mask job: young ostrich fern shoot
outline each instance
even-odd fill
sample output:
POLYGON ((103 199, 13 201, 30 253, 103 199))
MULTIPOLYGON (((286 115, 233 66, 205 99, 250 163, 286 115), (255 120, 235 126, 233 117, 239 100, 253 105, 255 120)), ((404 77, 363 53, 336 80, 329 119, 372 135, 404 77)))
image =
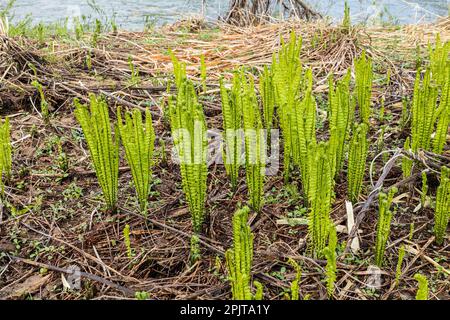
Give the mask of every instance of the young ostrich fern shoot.
POLYGON ((154 147, 155 135, 153 127, 151 113, 147 109, 145 113, 145 125, 143 122, 141 112, 136 109, 125 114, 125 123, 123 122, 121 109, 117 108, 118 128, 125 151, 127 161, 130 166, 133 179, 137 194, 140 207, 142 213, 146 214, 147 204, 147 200, 149 192, 150 180, 152 172, 151 170, 154 147))
POLYGON ((385 250, 387 241, 389 237, 391 225, 391 221, 393 216, 393 212, 389 210, 394 196, 397 191, 396 187, 389 190, 388 195, 384 193, 380 192, 379 197, 379 216, 377 228, 377 233, 375 253, 375 262, 377 266, 381 268, 383 264, 385 250))
POLYGON ((117 136, 113 137, 111 127, 107 103, 103 98, 90 94, 90 107, 80 104, 77 98, 74 102, 76 108, 75 115, 81 126, 89 148, 95 171, 105 198, 106 203, 109 210, 115 211, 116 207, 118 188, 119 154, 119 140, 117 136))
POLYGON ((369 121, 371 114, 371 97, 372 89, 373 73, 372 60, 366 56, 366 52, 364 51, 359 59, 355 60, 355 70, 356 92, 357 100, 359 108, 360 116, 363 123, 369 125, 369 121))
POLYGON ((251 269, 253 257, 253 239, 254 237, 250 230, 250 228, 247 224, 248 220, 248 215, 250 210, 247 206, 235 212, 233 219, 233 247, 227 250, 226 255, 227 267, 232 290, 232 296, 234 300, 261 300, 262 296, 262 285, 255 281, 256 294, 252 295, 251 284, 251 269))
POLYGON ((268 66, 264 66, 264 70, 260 77, 260 84, 259 89, 261 96, 262 104, 263 108, 264 124, 265 129, 267 130, 269 135, 273 125, 273 119, 275 107, 275 96, 273 80, 273 74, 272 69, 269 69, 268 66))
POLYGON ((414 89, 412 108, 411 139, 411 145, 412 151, 416 153, 419 149, 430 150, 431 146, 431 136, 434 130, 437 112, 437 104, 438 90, 436 86, 432 85, 431 78, 431 69, 427 69, 422 84, 420 78, 420 72, 417 72, 414 89))
POLYGON ((222 110, 224 134, 224 148, 223 157, 226 170, 231 180, 232 189, 235 191, 237 187, 239 174, 239 170, 241 162, 242 136, 242 105, 241 82, 241 78, 239 73, 236 73, 233 80, 233 85, 231 91, 224 86, 223 79, 220 79, 220 88, 222 104, 222 110))
POLYGON ((344 151, 345 144, 349 136, 350 129, 353 121, 355 106, 354 100, 350 93, 350 70, 344 78, 335 85, 334 85, 332 77, 330 77, 329 84, 329 100, 330 122, 330 130, 331 132, 330 143, 335 145, 335 154, 336 152, 335 166, 334 171, 337 176, 343 165, 344 151))
POLYGON ((447 227, 450 217, 450 169, 444 166, 441 171, 440 184, 437 190, 436 201, 435 214, 435 218, 434 231, 436 239, 436 243, 441 244, 443 243, 447 227))
POLYGON ((10 133, 10 126, 9 119, 10 118, 6 117, 4 123, 0 118, 0 185, 3 193, 4 180, 9 180, 11 176, 12 158, 11 154, 12 154, 11 150, 10 133))
POLYGON ((261 117, 252 78, 249 78, 249 82, 246 81, 244 75, 242 83, 244 93, 243 100, 243 119, 245 139, 245 158, 247 185, 249 192, 251 208, 260 213, 263 203, 263 197, 265 173, 266 140, 262 124, 261 117))
POLYGON ((180 161, 180 166, 183 191, 187 200, 192 219, 193 228, 195 233, 199 233, 204 219, 205 211, 207 171, 206 155, 207 147, 206 124, 202 106, 198 102, 194 87, 191 81, 184 79, 178 90, 176 102, 173 102, 172 96, 169 99, 169 109, 171 128, 174 145, 180 161))
POLYGON ((414 275, 414 279, 418 282, 418 289, 416 295, 416 300, 428 300, 429 291, 428 286, 428 281, 426 277, 418 273, 414 275))
POLYGON ((309 163, 309 179, 308 200, 310 209, 308 227, 310 241, 309 248, 312 253, 313 257, 317 258, 323 256, 323 249, 325 248, 329 232, 331 206, 333 197, 332 161, 330 161, 329 150, 328 144, 321 142, 316 147, 311 149, 309 163))
POLYGON ((362 183, 364 176, 367 154, 368 150, 367 135, 368 126, 363 123, 356 127, 350 142, 348 161, 348 195, 352 202, 356 202, 358 198, 361 191, 362 183))

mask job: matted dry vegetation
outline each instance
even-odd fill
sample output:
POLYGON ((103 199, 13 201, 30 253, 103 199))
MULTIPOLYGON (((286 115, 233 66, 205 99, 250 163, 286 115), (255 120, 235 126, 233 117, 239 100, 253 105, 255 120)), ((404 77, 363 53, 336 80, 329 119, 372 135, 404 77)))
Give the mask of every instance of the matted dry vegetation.
MULTIPOLYGON (((137 291, 147 291, 152 299, 230 299, 230 288, 226 278, 224 252, 232 244, 231 218, 238 204, 247 202, 246 187, 242 178, 236 194, 231 192, 223 166, 209 166, 207 198, 207 220, 201 237, 202 259, 189 265, 191 222, 187 206, 183 200, 179 170, 170 157, 170 131, 168 121, 161 115, 167 96, 166 85, 173 69, 167 49, 172 48, 175 55, 189 64, 187 70, 191 78, 199 80, 200 55, 204 53, 208 74, 208 92, 200 96, 209 129, 221 129, 221 108, 216 79, 221 75, 230 76, 232 70, 243 65, 258 69, 270 62, 280 43, 280 36, 287 38, 292 29, 303 38, 302 60, 313 69, 315 92, 319 105, 326 100, 328 74, 342 75, 364 48, 374 60, 376 74, 372 101, 377 111, 383 96, 386 110, 385 124, 374 119, 370 133, 369 162, 383 149, 401 148, 408 131, 399 129, 403 96, 411 97, 417 57, 423 55, 438 33, 444 41, 450 39, 450 19, 430 25, 367 28, 355 27, 350 34, 323 21, 277 23, 245 28, 222 25, 211 27, 200 21, 188 21, 149 32, 102 34, 96 49, 82 42, 58 42, 41 44, 37 41, 0 37, 0 113, 11 118, 13 149, 13 177, 5 191, 9 205, 0 207, 0 297, 45 299, 130 298, 137 291), (116 105, 151 110, 157 138, 155 165, 147 220, 139 212, 129 170, 121 156, 118 214, 110 215, 104 212, 100 191, 79 126, 73 114, 73 98, 87 101, 89 92, 104 94, 109 100, 112 116, 116 105), (83 272, 82 290, 65 291, 60 276, 67 276, 70 265, 78 265, 83 272), (43 84, 52 115, 49 125, 39 116, 39 97, 31 82, 36 79, 43 84), (122 232, 127 223, 131 229, 131 246, 135 254, 131 260, 127 255, 122 232), (138 85, 130 83, 129 56, 139 70, 141 81, 138 85), (390 86, 383 85, 387 70, 391 70, 390 86), (85 60, 90 55, 92 67, 88 68, 85 60)), ((412 276, 419 271, 429 277, 432 299, 450 299, 450 243, 447 239, 443 246, 435 246, 432 231, 433 209, 427 208, 413 212, 419 201, 420 176, 403 180, 399 164, 386 169, 382 156, 374 161, 374 182, 381 177, 386 186, 397 185, 401 190, 395 200, 403 205, 394 218, 380 290, 369 289, 366 284, 370 276, 376 229, 376 205, 361 211, 366 198, 355 208, 355 214, 362 213, 359 234, 362 249, 358 256, 347 254, 339 259, 335 299, 410 299, 415 295, 416 283, 412 276), (399 287, 393 285, 399 246, 406 243, 407 252, 399 287), (410 226, 413 222, 414 230, 410 240, 410 226)), ((326 262, 312 259, 304 254, 307 226, 282 224, 288 216, 301 212, 303 200, 296 188, 284 186, 281 170, 278 175, 269 177, 265 189, 266 204, 260 214, 251 216, 250 223, 255 236, 254 277, 265 285, 265 299, 282 299, 296 273, 286 262, 289 257, 298 261, 303 268, 299 294, 316 299, 326 298, 323 269, 326 262)), ((346 182, 343 174, 337 181, 332 217, 339 224, 346 226, 345 194, 346 182)), ((424 153, 419 160, 429 166, 450 163, 448 146, 442 157, 424 153)), ((369 195, 373 188, 367 174, 362 194, 369 195)), ((435 193, 436 181, 430 180, 430 192, 435 193)), ((340 240, 346 240, 345 228, 341 228, 340 240)))

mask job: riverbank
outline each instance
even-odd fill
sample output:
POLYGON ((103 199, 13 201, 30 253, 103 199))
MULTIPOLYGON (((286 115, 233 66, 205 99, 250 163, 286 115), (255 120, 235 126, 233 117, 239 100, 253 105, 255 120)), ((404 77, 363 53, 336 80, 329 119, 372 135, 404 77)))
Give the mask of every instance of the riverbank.
MULTIPOLYGON (((224 253, 231 245, 232 234, 231 217, 238 205, 247 201, 247 191, 243 182, 236 193, 230 192, 224 167, 214 165, 209 168, 207 209, 208 217, 201 238, 201 259, 190 265, 191 219, 182 192, 178 165, 170 159, 171 140, 168 119, 164 112, 169 93, 175 90, 169 83, 174 80, 169 50, 187 65, 188 76, 197 83, 201 82, 200 57, 205 56, 207 91, 199 95, 206 117, 208 129, 221 129, 222 117, 218 81, 219 77, 230 78, 234 69, 244 66, 254 75, 271 61, 280 44, 280 37, 287 39, 292 29, 303 39, 302 62, 313 71, 314 93, 319 106, 319 122, 326 113, 329 74, 340 79, 364 49, 374 62, 373 106, 377 114, 383 104, 384 118, 374 117, 370 134, 369 162, 373 161, 373 173, 378 179, 386 162, 382 157, 374 158, 380 151, 401 148, 409 129, 398 129, 402 118, 403 99, 411 100, 417 65, 425 63, 429 44, 433 45, 438 34, 443 41, 450 41, 450 19, 433 24, 369 28, 356 26, 348 29, 322 22, 287 22, 242 28, 219 24, 211 26, 199 20, 184 21, 147 32, 82 33, 78 38, 38 39, 0 37, 0 115, 10 117, 13 146, 13 177, 5 189, 6 197, 0 215, 0 297, 11 299, 25 298, 42 299, 121 299, 134 297, 134 292, 146 292, 150 299, 230 299, 231 295, 226 273, 224 253), (116 216, 103 211, 101 194, 79 126, 73 115, 73 98, 87 102, 89 93, 103 94, 108 100, 112 118, 117 105, 151 111, 157 138, 155 163, 149 203, 148 219, 139 214, 129 169, 124 161, 120 165, 119 188, 121 196, 116 216), (84 271, 81 289, 67 290, 61 279, 73 264, 84 271), (128 223, 133 257, 128 256, 122 230, 128 223), (50 111, 50 122, 43 121, 40 107, 44 97, 50 111), (38 81, 43 87, 43 97, 36 89, 32 81, 38 81)), ((371 289, 364 284, 369 282, 378 212, 372 207, 360 226, 361 252, 339 260, 335 299, 412 299, 416 291, 415 273, 425 274, 431 282, 432 299, 450 299, 448 277, 450 246, 434 246, 432 231, 433 210, 428 206, 415 215, 420 177, 404 183, 398 166, 387 177, 390 184, 403 183, 399 200, 403 208, 395 218, 384 268, 379 272, 382 282, 379 288, 371 289), (402 243, 408 248, 399 286, 395 283, 398 252, 402 243)), ((259 215, 252 215, 251 227, 255 236, 253 276, 265 286, 265 299, 284 299, 296 272, 285 262, 291 257, 301 263, 302 275, 300 286, 301 298, 324 299, 327 295, 323 281, 325 261, 313 259, 305 253, 307 226, 303 224, 290 224, 288 219, 304 217, 305 201, 297 189, 299 182, 295 176, 291 185, 284 185, 281 169, 278 174, 267 178, 265 190, 266 205, 259 215)), ((345 176, 338 179, 331 218, 340 226, 339 241, 346 241, 345 176)), ((367 177, 361 202, 366 200, 372 188, 367 177)), ((319 136, 324 137, 324 119, 317 128, 319 136)), ((436 190, 436 181, 430 181, 430 192, 436 190)), ((433 162, 434 158, 423 155, 425 161, 433 162)), ((443 159, 450 156, 447 146, 443 159)))

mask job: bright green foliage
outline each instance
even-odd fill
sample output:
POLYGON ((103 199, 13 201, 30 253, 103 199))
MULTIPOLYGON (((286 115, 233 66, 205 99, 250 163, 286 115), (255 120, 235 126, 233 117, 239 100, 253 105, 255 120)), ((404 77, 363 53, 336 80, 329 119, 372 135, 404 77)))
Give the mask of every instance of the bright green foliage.
POLYGON ((227 173, 230 177, 233 190, 236 190, 238 180, 241 155, 242 139, 242 104, 241 81, 241 77, 239 73, 236 73, 233 80, 233 85, 231 90, 228 90, 225 86, 222 79, 220 79, 220 88, 222 103, 223 128, 225 133, 224 142, 225 145, 223 155, 225 166, 227 173))
POLYGON ((419 149, 430 150, 431 140, 431 135, 433 131, 436 118, 437 109, 436 106, 438 94, 438 90, 437 87, 431 84, 431 73, 430 69, 427 69, 422 84, 420 78, 420 72, 417 72, 414 88, 413 102, 412 107, 411 140, 411 147, 413 152, 417 152, 419 149))
POLYGON ((435 136, 433 140, 433 152, 440 154, 442 153, 445 144, 447 140, 447 135, 450 124, 450 63, 447 63, 447 68, 443 70, 440 74, 446 74, 445 80, 443 81, 441 89, 440 101, 439 106, 437 112, 437 116, 436 131, 435 136))
POLYGON ((288 45, 282 39, 282 46, 276 57, 274 55, 272 65, 273 79, 273 83, 275 91, 275 101, 279 111, 279 120, 283 136, 284 150, 284 177, 286 182, 289 178, 289 174, 291 161, 296 155, 295 149, 297 146, 296 140, 298 136, 295 125, 295 107, 298 102, 301 86, 302 88, 302 65, 300 59, 300 53, 302 45, 302 39, 297 37, 292 31, 288 45))
POLYGON ((369 126, 369 119, 371 115, 371 95, 372 91, 373 71, 372 60, 366 56, 366 52, 364 50, 361 57, 355 61, 355 79, 356 85, 355 87, 357 99, 361 120, 369 126))
POLYGON ((253 300, 254 300, 258 301, 263 300, 263 291, 264 287, 263 286, 260 282, 255 280, 253 283, 253 284, 255 288, 255 294, 253 298, 253 300))
POLYGON ((366 161, 368 150, 367 134, 368 126, 363 123, 356 126, 351 139, 350 143, 348 161, 348 193, 349 197, 352 202, 356 202, 360 194, 365 171, 366 161))
POLYGON ((131 75, 130 82, 131 85, 137 85, 141 82, 140 77, 139 68, 137 68, 134 64, 131 56, 128 57, 128 62, 130 70, 131 75))
POLYGON ((3 123, 0 117, 0 184, 3 191, 4 181, 10 179, 11 175, 12 161, 12 157, 10 135, 10 124, 9 119, 10 118, 6 117, 3 123))
POLYGON ((428 190, 427 176, 426 172, 422 172, 422 180, 421 197, 421 203, 422 207, 425 207, 426 199, 427 194, 428 190))
POLYGON ((242 101, 244 136, 245 134, 245 159, 247 186, 249 193, 251 207, 258 212, 261 210, 263 203, 263 198, 265 171, 266 141, 262 124, 261 116, 254 87, 253 78, 250 77, 248 83, 242 73, 241 83, 243 92, 242 101))
POLYGON ((191 262, 195 262, 199 260, 201 256, 200 249, 200 239, 197 234, 193 234, 191 237, 190 246, 191 244, 191 249, 190 253, 191 257, 190 256, 191 262))
POLYGON ((350 93, 350 79, 351 75, 349 70, 344 78, 335 85, 334 85, 332 76, 329 80, 329 111, 330 115, 329 119, 331 136, 330 137, 330 144, 334 145, 336 152, 335 167, 333 171, 338 174, 342 167, 343 163, 345 142, 347 141, 354 117, 355 107, 355 101, 350 93))
POLYGON ((336 279, 337 265, 337 256, 336 252, 337 242, 337 234, 336 229, 333 223, 329 223, 329 235, 328 246, 324 250, 324 255, 327 261, 326 270, 326 274, 327 292, 329 297, 332 297, 334 291, 334 287, 336 279))
POLYGON ((402 272, 402 266, 406 251, 404 245, 401 245, 400 249, 399 249, 397 265, 396 266, 396 270, 395 285, 398 286, 399 282, 402 272))
POLYGON ((80 104, 76 98, 74 102, 76 107, 75 111, 75 115, 81 126, 89 148, 95 171, 104 195, 106 203, 109 209, 114 211, 116 207, 118 188, 119 150, 119 141, 118 137, 112 135, 108 106, 104 98, 90 94, 90 107, 80 104))
MULTIPOLYGON (((402 168, 403 178, 407 178, 411 175, 413 163, 413 160, 405 156, 402 157, 402 162, 401 166, 402 168)), ((410 137, 407 137, 404 144, 403 149, 407 151, 410 151, 411 149, 410 141, 410 137)))
POLYGON ((152 119, 150 111, 146 109, 145 116, 145 125, 143 122, 141 113, 138 109, 125 113, 125 123, 123 122, 121 109, 117 108, 118 125, 118 129, 125 151, 127 161, 130 166, 133 179, 137 194, 140 207, 142 213, 146 214, 147 200, 149 192, 150 180, 152 173, 151 168, 154 148, 155 134, 152 124, 152 119))
POLYGON ((300 267, 297 263, 297 262, 290 258, 289 257, 288 262, 292 267, 293 267, 296 272, 296 275, 294 280, 292 281, 291 286, 291 300, 299 300, 299 285, 301 277, 302 272, 300 267))
POLYGON ((342 27, 347 30, 349 30, 351 27, 350 12, 350 8, 347 1, 345 1, 344 13, 344 17, 342 23, 342 27))
POLYGON ((44 120, 47 121, 49 117, 49 105, 47 101, 46 100, 42 85, 38 81, 34 80, 33 82, 32 80, 32 85, 38 90, 40 97, 40 104, 41 114, 44 120))
POLYGON ((132 258, 132 253, 130 237, 130 227, 127 223, 123 230, 124 242, 127 250, 127 254, 128 258, 132 258))
POLYGON ((437 190, 436 198, 435 217, 434 234, 435 232, 436 241, 439 245, 443 243, 447 227, 450 217, 450 169, 446 167, 442 167, 440 179, 440 184, 437 190))
POLYGON ((247 223, 250 209, 247 207, 237 210, 233 217, 233 248, 226 250, 226 257, 228 272, 232 290, 232 296, 234 300, 250 300, 258 298, 262 299, 262 286, 255 281, 254 285, 257 289, 257 294, 253 297, 251 290, 251 269, 253 257, 253 236, 247 223))
MULTIPOLYGON (((302 101, 296 103, 293 116, 296 136, 294 140, 296 146, 292 149, 295 151, 294 156, 295 163, 299 166, 305 195, 308 195, 310 179, 310 166, 309 159, 311 152, 317 144, 315 131, 316 113, 316 103, 312 93, 311 87, 309 86, 302 101)), ((312 82, 310 70, 307 71, 308 77, 312 82)))
POLYGON ((170 54, 173 66, 173 72, 174 74, 176 87, 177 87, 179 91, 181 87, 184 82, 187 78, 186 71, 186 65, 184 62, 180 62, 175 56, 172 51, 169 50, 169 54, 170 54))
POLYGON ((443 44, 440 38, 440 35, 437 35, 436 41, 434 49, 430 46, 429 48, 430 66, 433 75, 433 79, 435 80, 438 85, 443 86, 445 82, 449 81, 448 77, 448 73, 450 66, 449 54, 450 52, 450 42, 448 41, 443 44))
POLYGON ((321 257, 326 244, 329 232, 331 206, 333 197, 332 161, 330 160, 328 144, 321 142, 311 149, 309 159, 309 174, 308 199, 310 211, 308 220, 309 240, 310 240, 309 247, 312 253, 313 257, 321 257))
POLYGON ((273 119, 275 107, 275 94, 273 80, 273 74, 272 69, 269 69, 268 66, 264 66, 264 70, 260 77, 260 84, 259 89, 261 96, 262 104, 263 108, 264 126, 269 133, 273 125, 273 119))
POLYGON ((205 61, 205 57, 203 53, 200 58, 200 63, 201 61, 200 67, 200 71, 202 87, 204 94, 207 90, 207 82, 206 84, 207 71, 205 61))
POLYGON ((180 160, 180 166, 183 190, 187 201, 192 218, 193 228, 196 233, 200 232, 202 223, 204 219, 206 194, 207 168, 206 155, 207 157, 207 134, 206 123, 202 107, 197 98, 192 82, 185 78, 178 89, 176 102, 173 102, 172 96, 169 99, 169 109, 171 128, 174 145, 180 160))
POLYGON ((379 215, 377 227, 377 232, 375 254, 375 262, 377 266, 381 268, 383 264, 384 255, 387 241, 389 237, 391 225, 391 221, 393 216, 393 212, 390 209, 393 197, 398 190, 395 188, 389 189, 388 195, 380 191, 379 198, 379 215))
POLYGON ((418 282, 418 289, 416 295, 416 300, 428 300, 429 291, 428 286, 428 281, 426 277, 418 273, 414 275, 414 279, 418 282))

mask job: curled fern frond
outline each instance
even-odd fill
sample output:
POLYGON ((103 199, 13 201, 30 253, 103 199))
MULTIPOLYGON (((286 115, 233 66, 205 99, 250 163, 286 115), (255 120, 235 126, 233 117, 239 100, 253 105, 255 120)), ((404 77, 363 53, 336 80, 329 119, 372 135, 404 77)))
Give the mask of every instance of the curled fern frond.
POLYGON ((414 275, 414 279, 418 282, 418 289, 416 295, 416 300, 428 300, 429 291, 428 286, 428 281, 426 277, 418 273, 414 275))

